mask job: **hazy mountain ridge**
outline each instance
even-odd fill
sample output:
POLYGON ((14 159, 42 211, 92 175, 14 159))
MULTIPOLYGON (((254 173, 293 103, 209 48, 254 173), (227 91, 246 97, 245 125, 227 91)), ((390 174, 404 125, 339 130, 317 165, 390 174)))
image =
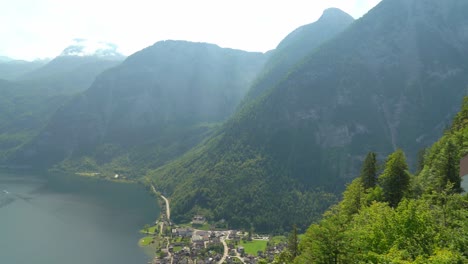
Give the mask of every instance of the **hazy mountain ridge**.
POLYGON ((267 89, 271 88, 284 78, 285 78, 289 71, 292 71, 294 66, 302 61, 316 49, 346 29, 354 20, 350 15, 336 8, 330 8, 325 10, 320 18, 316 22, 302 26, 298 28, 286 36, 278 45, 276 49, 271 51, 271 54, 262 72, 260 73, 245 99, 245 103, 258 97, 267 89))
POLYGON ((31 62, 13 60, 0 64, 0 76, 5 76, 12 82, 0 82, 0 90, 2 90, 2 111, 0 111, 0 157, 13 151, 36 135, 47 123, 56 110, 77 93, 86 90, 94 80, 97 75, 110 68, 117 65, 123 60, 123 56, 119 55, 112 58, 108 57, 86 56, 60 56, 50 61, 46 60, 38 60, 31 62))
POLYGON ((466 31, 468 20, 464 15, 468 10, 468 3, 460 0, 430 1, 385 0, 340 35, 321 47, 282 81, 242 108, 207 145, 202 146, 175 162, 151 173, 159 187, 171 194, 175 215, 183 219, 199 211, 205 211, 215 219, 225 218, 238 225, 247 226, 253 222, 256 228, 267 229, 289 226, 293 224, 308 225, 315 213, 302 198, 315 193, 314 188, 324 188, 328 193, 341 191, 347 178, 355 177, 364 154, 371 150, 384 154, 390 153, 396 147, 404 147, 411 158, 421 148, 435 141, 456 112, 468 82, 468 56, 466 31))
POLYGON ((8 59, 10 60, 4 59, 6 60, 0 60, 0 78, 5 80, 14 81, 20 77, 45 65, 49 60, 43 60, 27 61, 8 59))
POLYGON ((250 82, 263 65, 265 58, 263 54, 220 48, 216 45, 181 41, 161 41, 129 57, 119 66, 100 75, 88 90, 58 111, 41 134, 29 145, 24 148, 22 155, 25 160, 33 160, 38 164, 52 164, 67 159, 78 164, 83 157, 90 157, 100 166, 108 165, 126 168, 137 165, 141 169, 147 166, 156 166, 179 155, 201 141, 212 129, 214 123, 223 121, 231 114, 245 93, 250 82))

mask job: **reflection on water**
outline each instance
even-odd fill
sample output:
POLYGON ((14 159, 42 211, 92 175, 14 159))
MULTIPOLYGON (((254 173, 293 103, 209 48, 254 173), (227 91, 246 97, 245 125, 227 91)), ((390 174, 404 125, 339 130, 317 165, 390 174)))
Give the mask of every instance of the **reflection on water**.
POLYGON ((25 263, 46 264, 66 263, 70 264, 87 263, 116 263, 120 264, 137 263, 146 263, 147 257, 137 244, 140 235, 137 230, 146 223, 151 223, 157 217, 159 210, 155 201, 144 189, 137 185, 107 182, 71 176, 41 178, 25 175, 15 175, 0 173, 0 263, 25 263))

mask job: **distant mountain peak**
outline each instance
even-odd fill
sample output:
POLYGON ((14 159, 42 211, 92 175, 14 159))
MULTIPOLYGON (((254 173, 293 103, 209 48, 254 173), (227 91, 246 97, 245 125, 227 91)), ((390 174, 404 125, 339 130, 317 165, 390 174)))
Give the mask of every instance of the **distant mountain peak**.
POLYGON ((85 57, 92 56, 104 58, 116 58, 121 59, 126 56, 121 54, 118 50, 118 46, 112 43, 99 41, 93 41, 85 39, 74 39, 73 44, 64 49, 60 56, 63 57, 71 56, 76 57, 85 57))
POLYGON ((324 20, 331 20, 342 19, 344 18, 354 20, 354 19, 352 16, 338 8, 331 7, 333 8, 328 8, 324 10, 322 15, 319 20, 319 21, 324 20))

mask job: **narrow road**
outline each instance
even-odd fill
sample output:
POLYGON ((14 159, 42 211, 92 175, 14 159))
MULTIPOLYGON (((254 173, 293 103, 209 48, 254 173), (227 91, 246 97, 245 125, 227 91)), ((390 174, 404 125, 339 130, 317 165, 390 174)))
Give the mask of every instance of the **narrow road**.
MULTIPOLYGON (((165 201, 166 207, 166 212, 167 220, 170 221, 170 206, 169 201, 166 197, 161 194, 160 193, 161 198, 165 201)), ((151 187, 153 191, 157 196, 158 194, 158 193, 155 188, 153 184, 151 184, 151 187)))
POLYGON ((161 198, 165 201, 166 205, 166 212, 167 220, 170 221, 170 207, 169 200, 165 197, 162 195, 161 194, 161 198))
POLYGON ((228 255, 228 247, 225 241, 227 238, 228 240, 229 234, 230 236, 230 231, 229 231, 226 237, 222 238, 221 241, 224 247, 224 251, 223 256, 219 262, 218 263, 218 264, 222 264, 226 259, 228 255))

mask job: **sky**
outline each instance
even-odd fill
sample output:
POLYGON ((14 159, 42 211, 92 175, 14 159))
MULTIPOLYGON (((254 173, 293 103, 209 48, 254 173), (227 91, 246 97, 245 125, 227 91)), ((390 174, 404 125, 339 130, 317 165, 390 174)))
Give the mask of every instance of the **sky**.
POLYGON ((0 0, 0 56, 8 56, 12 58, 30 60, 41 58, 51 58, 59 55, 67 46, 72 44, 74 39, 86 39, 114 43, 124 55, 129 55, 161 40, 171 39, 213 43, 222 47, 263 52, 274 49, 285 36, 299 26, 317 21, 324 9, 331 7, 339 8, 356 18, 360 17, 380 2, 379 0, 226 0, 63 0, 0 0))

